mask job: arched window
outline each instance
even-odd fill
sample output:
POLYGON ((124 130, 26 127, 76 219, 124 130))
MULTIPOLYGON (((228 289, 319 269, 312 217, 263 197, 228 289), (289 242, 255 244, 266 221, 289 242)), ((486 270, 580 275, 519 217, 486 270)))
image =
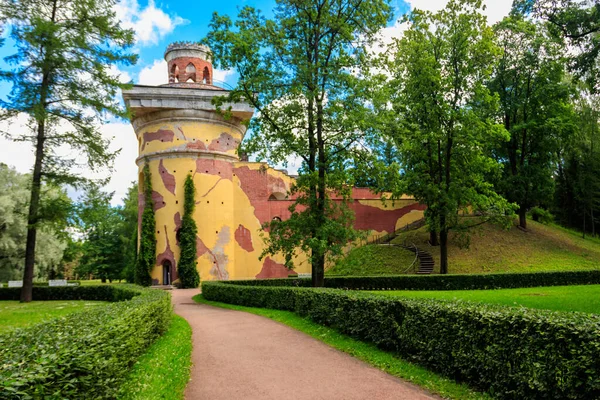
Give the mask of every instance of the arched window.
POLYGON ((211 84, 210 75, 210 73, 208 67, 205 67, 203 71, 203 77, 202 82, 205 84, 211 84))
POLYGON ((179 72, 179 70, 177 65, 173 65, 170 72, 169 81, 171 83, 178 82, 179 80, 179 76, 178 78, 179 72))
POLYGON ((196 72, 196 70, 195 66, 191 63, 189 63, 186 67, 186 73, 192 73, 196 72))

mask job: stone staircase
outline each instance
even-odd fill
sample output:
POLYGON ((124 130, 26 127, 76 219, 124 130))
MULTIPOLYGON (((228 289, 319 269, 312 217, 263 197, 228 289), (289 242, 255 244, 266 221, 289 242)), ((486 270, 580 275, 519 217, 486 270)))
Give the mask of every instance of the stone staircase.
POLYGON ((432 274, 435 264, 433 257, 430 252, 417 247, 416 245, 412 244, 408 245, 405 244, 401 245, 396 245, 414 253, 419 261, 419 267, 416 273, 419 274, 432 274))

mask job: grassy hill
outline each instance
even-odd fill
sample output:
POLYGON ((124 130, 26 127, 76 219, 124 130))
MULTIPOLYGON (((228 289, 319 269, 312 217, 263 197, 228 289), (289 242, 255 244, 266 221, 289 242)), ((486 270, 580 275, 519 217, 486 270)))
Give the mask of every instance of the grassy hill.
POLYGON ((332 267, 326 270, 326 275, 381 275, 400 274, 405 273, 406 269, 412 264, 415 259, 415 254, 407 250, 398 247, 383 245, 369 245, 355 248, 349 252, 347 256, 340 260, 332 267))
MULTIPOLYGON (((489 224, 481 225, 470 230, 470 245, 466 248, 462 248, 457 244, 462 240, 455 234, 450 233, 449 258, 449 273, 529 272, 542 271, 600 269, 600 238, 582 238, 581 234, 555 225, 544 225, 528 220, 528 231, 522 231, 515 226, 508 230, 489 224)), ((391 273, 401 273, 412 263, 414 256, 411 252, 400 249, 393 250, 388 247, 371 245, 363 248, 355 249, 328 272, 346 275, 369 275, 391 273)), ((419 247, 432 253, 436 263, 434 273, 439 273, 439 247, 433 247, 428 244, 429 235, 425 226, 416 230, 403 233, 392 242, 397 243, 413 243, 419 247)))

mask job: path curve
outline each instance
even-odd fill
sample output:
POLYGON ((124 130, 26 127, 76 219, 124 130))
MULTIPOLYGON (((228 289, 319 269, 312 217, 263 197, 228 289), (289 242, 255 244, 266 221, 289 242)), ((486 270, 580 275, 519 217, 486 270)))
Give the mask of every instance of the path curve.
POLYGON ((191 379, 186 389, 185 396, 187 400, 231 400, 235 399, 288 400, 361 400, 366 399, 373 400, 434 399, 438 398, 409 383, 400 380, 287 326, 257 315, 193 303, 192 296, 200 293, 198 289, 172 290, 172 296, 175 312, 191 324, 193 345, 191 379))

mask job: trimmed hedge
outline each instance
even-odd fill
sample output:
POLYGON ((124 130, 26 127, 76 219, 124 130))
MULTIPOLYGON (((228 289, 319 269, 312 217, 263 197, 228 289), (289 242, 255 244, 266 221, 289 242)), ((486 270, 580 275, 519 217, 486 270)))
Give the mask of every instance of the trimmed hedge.
MULTIPOLYGON (((0 335, 0 399, 64 399, 104 399, 115 398, 130 368, 151 343, 166 331, 172 315, 170 295, 166 292, 124 285, 116 286, 33 287, 33 300, 102 300, 114 303, 87 311, 73 314, 0 335)), ((11 299, 18 298, 19 289, 0 289, 0 299, 11 299)))
MULTIPOLYGON (((330 288, 357 290, 463 290, 516 288, 548 286, 600 284, 600 270, 592 270, 590 271, 569 271, 525 273, 442 275, 407 275, 385 276, 325 276, 325 287, 330 288)), ((286 286, 311 287, 311 280, 306 278, 285 278, 283 279, 248 280, 227 281, 228 284, 257 286, 286 286)))
POLYGON ((205 299, 240 305, 293 311, 318 323, 329 326, 358 339, 371 342, 384 349, 399 352, 402 356, 429 367, 459 381, 463 381, 498 398, 510 399, 533 398, 560 399, 600 399, 600 316, 577 313, 566 313, 463 302, 454 302, 426 299, 389 298, 370 294, 329 289, 254 286, 217 282, 204 282, 201 287, 205 299))

